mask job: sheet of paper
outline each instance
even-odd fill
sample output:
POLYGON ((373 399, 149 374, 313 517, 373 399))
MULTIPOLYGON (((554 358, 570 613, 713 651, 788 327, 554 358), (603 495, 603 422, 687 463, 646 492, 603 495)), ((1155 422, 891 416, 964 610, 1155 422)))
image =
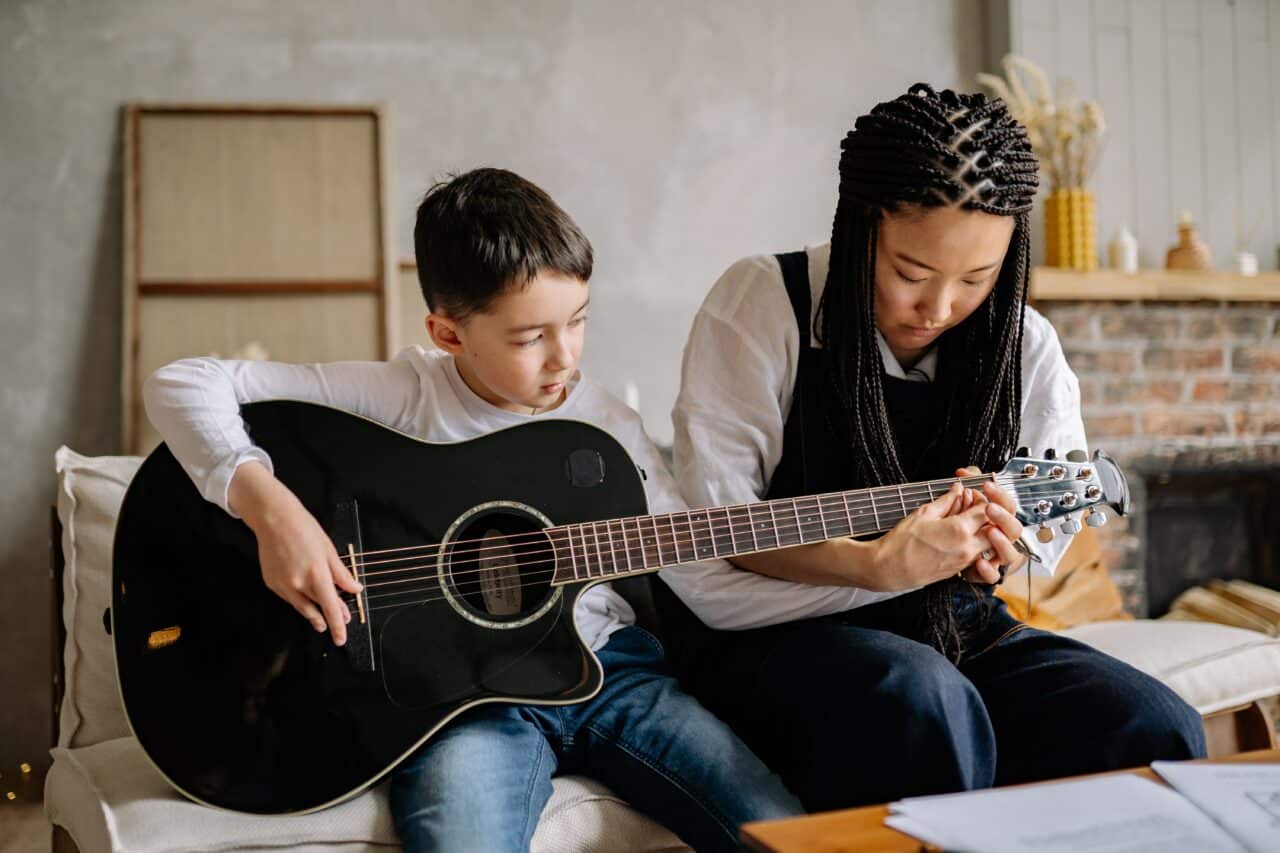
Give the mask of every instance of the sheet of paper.
POLYGON ((1069 782, 909 799, 892 804, 885 824, 948 850, 1021 853, 1184 853, 1244 853, 1245 848, 1178 793, 1155 782, 1132 775, 1118 775, 1069 782))
POLYGON ((1174 788, 1208 814, 1255 853, 1260 853, 1280 850, 1280 764, 1242 763, 1197 764, 1177 762, 1154 762, 1151 767, 1174 788))

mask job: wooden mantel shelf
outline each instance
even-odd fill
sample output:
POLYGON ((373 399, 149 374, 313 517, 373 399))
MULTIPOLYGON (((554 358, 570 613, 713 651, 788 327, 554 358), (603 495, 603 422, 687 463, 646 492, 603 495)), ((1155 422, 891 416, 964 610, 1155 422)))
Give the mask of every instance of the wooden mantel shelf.
POLYGON ((1034 301, 1207 301, 1280 302, 1280 272, 1269 271, 1250 277, 1220 271, 1202 272, 1178 271, 1150 269, 1131 274, 1114 271, 1085 272, 1055 267, 1035 267, 1032 272, 1030 298, 1034 301))

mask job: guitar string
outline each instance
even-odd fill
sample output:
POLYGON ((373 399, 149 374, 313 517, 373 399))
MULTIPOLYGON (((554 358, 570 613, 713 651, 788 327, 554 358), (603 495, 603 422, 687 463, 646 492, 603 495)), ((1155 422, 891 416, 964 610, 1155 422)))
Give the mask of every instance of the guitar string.
MULTIPOLYGON (((489 588, 494 591, 504 591, 516 588, 554 584, 556 570, 553 568, 536 571, 521 571, 519 584, 499 584, 489 588), (540 578, 534 582, 527 582, 531 578, 540 578)), ((564 583, 583 581, 600 580, 654 572, 664 566, 644 566, 640 568, 618 569, 599 575, 590 575, 583 577, 566 578, 564 583)), ((423 587, 407 587, 397 591, 367 596, 366 601, 382 600, 420 593, 429 590, 441 589, 439 582, 423 587)), ((484 585, 482 579, 465 583, 451 584, 451 591, 458 595, 465 596, 481 590, 484 585)), ((429 603, 442 600, 448 596, 441 596, 409 601, 403 601, 390 605, 379 605, 369 608, 375 610, 429 603)), ((494 568, 497 570, 523 567, 527 569, 541 565, 555 565, 555 560, 541 560, 524 563, 509 563, 494 568)), ((395 582, 387 583, 380 586, 411 582, 425 578, 427 576, 418 576, 395 582)), ((691 562, 711 556, 705 553, 701 555, 694 554, 690 559, 681 562, 691 562)), ((354 596, 343 593, 342 597, 344 601, 354 601, 354 596)), ((778 547, 794 547, 791 545, 778 545, 778 547)), ((773 546, 763 551, 776 550, 773 546)), ((782 530, 794 529, 795 525, 791 526, 782 530)), ((677 551, 677 560, 681 556, 677 551)))
MULTIPOLYGON (((524 533, 505 535, 503 544, 464 549, 457 546, 492 541, 485 537, 462 540, 453 540, 444 546, 452 548, 455 555, 466 556, 505 547, 509 544, 541 540, 547 530, 562 530, 596 524, 624 526, 629 521, 634 528, 642 521, 672 518, 682 515, 694 515, 710 517, 712 513, 732 513, 741 508, 764 506, 776 511, 778 501, 786 501, 807 512, 817 507, 824 513, 842 513, 846 504, 851 512, 878 514, 880 510, 891 511, 898 495, 896 491, 886 502, 878 503, 871 499, 846 500, 843 493, 816 495, 750 504, 740 504, 723 507, 697 508, 669 513, 563 524, 524 533), (839 502, 839 506, 829 508, 822 506, 822 501, 839 502)), ((436 543, 429 545, 408 546, 403 548, 356 552, 356 558, 370 554, 403 553, 390 559, 362 562, 361 566, 389 565, 434 554, 438 556, 442 544, 436 543)), ((1016 488, 1016 493, 1023 498, 1037 498, 1058 490, 1050 485, 1048 491, 1034 486, 1030 488, 1016 488)), ((925 490, 916 490, 915 495, 904 488, 901 499, 916 501, 925 494, 925 490)), ((393 572, 404 571, 403 567, 364 573, 369 576, 393 572)), ((1064 482, 1051 478, 1020 481, 1029 483, 1064 482)), ((732 520, 730 524, 754 526, 755 520, 732 520)), ((783 514, 794 512, 790 507, 783 507, 783 514)), ((349 554, 340 554, 344 560, 349 559, 349 554)), ((691 523, 677 519, 680 524, 691 523)))
MULTIPOLYGON (((789 510, 785 522, 773 515, 768 524, 754 519, 741 519, 725 525, 706 518, 692 519, 693 514, 706 515, 706 510, 694 510, 657 516, 630 517, 558 526, 502 538, 502 543, 478 549, 453 549, 450 542, 421 549, 433 554, 416 554, 380 564, 426 558, 438 561, 443 551, 452 557, 467 556, 484 551, 518 551, 521 558, 570 550, 570 561, 577 561, 576 551, 584 549, 581 559, 590 564, 594 549, 596 563, 603 563, 605 554, 627 554, 629 537, 639 537, 641 550, 651 545, 656 549, 665 548, 668 542, 676 550, 682 545, 695 554, 688 562, 716 557, 716 554, 697 554, 696 530, 705 528, 708 533, 699 538, 745 538, 758 532, 803 530, 805 525, 820 525, 872 521, 873 514, 862 511, 856 521, 842 506, 826 507, 815 503, 812 507, 796 506, 801 518, 797 523, 789 510), (638 526, 641 518, 651 520, 652 533, 638 526), (634 533, 625 529, 625 522, 635 520, 634 533), (544 548, 520 547, 544 544, 552 545, 544 548), (605 525, 603 530, 595 529, 594 524, 605 525), (576 527, 577 537, 569 527, 576 527)), ((436 563, 417 563, 412 565, 361 573, 362 578, 381 577, 432 568, 436 563)), ((905 518, 900 507, 886 507, 873 515, 879 520, 897 522, 905 518)), ((450 559, 450 567, 456 568, 484 563, 491 556, 472 559, 450 559)), ((368 588, 397 584, 413 579, 398 578, 365 583, 368 588)), ((844 534, 848 536, 867 535, 892 526, 882 525, 844 534)), ((1033 502, 1043 494, 1058 494, 1057 488, 1046 491, 1031 490, 1024 496, 1033 502)), ((455 577, 491 571, 493 567, 450 572, 455 577)))
MULTIPOLYGON (((947 490, 942 484, 950 485, 958 482, 967 487, 973 487, 992 480, 991 475, 981 475, 977 477, 959 478, 949 478, 932 481, 924 481, 918 484, 903 484, 901 491, 904 496, 910 496, 913 500, 932 493, 931 487, 937 484, 940 488, 939 497, 947 490)), ((717 507, 690 509, 695 512, 734 510, 789 501, 828 499, 835 500, 850 496, 854 492, 831 492, 814 495, 810 495, 717 507)), ((1047 482, 1075 482, 1071 479, 1046 477, 1029 478, 1025 477, 1007 477, 997 481, 1003 485, 1016 487, 1020 484, 1031 484, 1047 482)), ((389 553, 418 550, 429 550, 438 546, 416 546, 355 552, 357 557, 372 556, 389 553)), ((851 503, 865 501, 867 505, 875 505, 876 499, 864 490, 858 490, 865 496, 848 498, 851 503)), ((876 487, 876 491, 894 489, 885 499, 890 504, 898 497, 899 490, 893 487, 876 487)), ((455 540, 459 545, 483 541, 481 539, 455 540)), ((646 515, 626 517, 630 519, 651 517, 646 515)))

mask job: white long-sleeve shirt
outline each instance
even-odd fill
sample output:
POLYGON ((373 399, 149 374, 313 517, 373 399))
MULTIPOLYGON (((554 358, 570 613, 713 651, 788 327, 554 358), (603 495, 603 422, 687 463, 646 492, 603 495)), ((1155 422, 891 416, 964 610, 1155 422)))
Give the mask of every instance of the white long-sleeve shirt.
MULTIPOLYGON (((452 356, 411 346, 387 362, 343 362, 307 365, 200 358, 180 360, 158 370, 144 383, 143 394, 148 416, 203 496, 231 514, 226 494, 236 467, 252 459, 272 468, 268 453, 252 444, 239 411, 240 404, 270 399, 292 399, 316 402, 351 411, 428 441, 453 443, 540 418, 577 419, 611 432, 646 474, 644 484, 651 513, 680 512, 687 507, 637 414, 602 388, 577 374, 568 384, 568 395, 560 407, 540 415, 524 415, 497 408, 474 393, 462 380, 452 356)), ((712 627, 741 628, 755 625, 754 605, 762 595, 786 585, 739 569, 720 559, 663 569, 662 578, 712 627)), ((599 649, 614 630, 634 622, 633 608, 605 583, 583 594, 574 619, 586 642, 599 649)))
MULTIPOLYGON (((738 260, 716 282, 698 311, 684 352, 681 389, 673 412, 676 476, 685 499, 695 507, 762 501, 782 455, 784 430, 797 378, 800 344, 798 327, 777 260, 772 254, 738 260)), ((1036 454, 1051 446, 1064 456, 1067 450, 1087 448, 1081 413, 1078 380, 1067 364, 1054 328, 1041 314, 1028 307, 1025 318, 1022 354, 1022 403, 1020 443, 1036 454)), ((762 624, 839 612, 901 594, 876 592, 850 587, 823 586, 777 581, 787 587, 760 601, 755 618, 762 624)), ((827 275, 829 245, 806 249, 811 293, 810 329, 814 326, 827 275)), ((937 350, 928 353, 910 372, 904 371, 881 336, 877 336, 886 374, 909 380, 932 381, 937 365, 937 350)), ((1044 561, 1032 571, 1051 573, 1070 540, 1062 534, 1046 545, 1034 541, 1028 529, 1023 538, 1044 561)))

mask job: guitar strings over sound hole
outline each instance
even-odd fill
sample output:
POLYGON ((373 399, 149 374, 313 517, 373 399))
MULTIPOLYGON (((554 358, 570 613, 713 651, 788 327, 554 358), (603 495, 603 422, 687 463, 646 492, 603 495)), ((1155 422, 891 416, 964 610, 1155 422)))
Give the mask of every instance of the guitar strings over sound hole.
POLYGON ((497 627, 519 625, 537 616, 557 590, 551 586, 555 565, 555 552, 541 520, 518 506, 502 505, 481 510, 467 517, 454 529, 444 552, 442 582, 455 608, 472 620, 497 627))

